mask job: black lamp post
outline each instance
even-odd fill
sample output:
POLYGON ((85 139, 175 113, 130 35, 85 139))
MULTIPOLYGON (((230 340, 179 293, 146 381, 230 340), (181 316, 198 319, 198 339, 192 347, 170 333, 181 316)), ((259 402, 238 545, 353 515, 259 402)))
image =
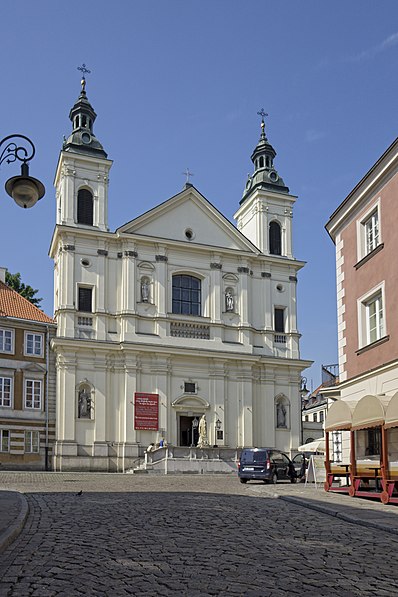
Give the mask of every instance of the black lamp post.
POLYGON ((17 160, 21 162, 21 175, 12 177, 6 182, 5 187, 7 194, 12 197, 17 204, 23 208, 29 208, 34 206, 45 194, 45 187, 40 181, 33 177, 29 176, 29 161, 35 156, 35 147, 31 140, 24 135, 14 134, 6 137, 0 141, 0 148, 5 145, 4 149, 0 152, 0 166, 4 161, 9 164, 17 160), (18 138, 18 141, 13 141, 18 138))

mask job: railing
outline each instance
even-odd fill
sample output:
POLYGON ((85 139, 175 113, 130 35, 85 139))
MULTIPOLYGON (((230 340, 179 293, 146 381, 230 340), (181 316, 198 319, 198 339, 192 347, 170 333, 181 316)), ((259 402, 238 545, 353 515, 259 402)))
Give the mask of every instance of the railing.
POLYGON ((75 337, 83 339, 92 339, 94 336, 93 321, 93 317, 89 316, 77 316, 77 326, 75 329, 75 337))
POLYGON ((192 323, 180 322, 171 322, 170 327, 170 335, 174 337, 188 338, 205 339, 210 339, 210 326, 208 325, 192 323))
POLYGON ((82 316, 78 316, 78 325, 81 326, 88 326, 92 327, 93 322, 93 318, 92 317, 82 316))
POLYGON ((277 344, 281 344, 286 345, 287 339, 286 335, 284 334, 274 334, 274 343, 277 344))
POLYGON ((339 372, 339 364, 332 364, 330 365, 321 365, 322 377, 322 385, 325 387, 335 385, 338 380, 339 372))

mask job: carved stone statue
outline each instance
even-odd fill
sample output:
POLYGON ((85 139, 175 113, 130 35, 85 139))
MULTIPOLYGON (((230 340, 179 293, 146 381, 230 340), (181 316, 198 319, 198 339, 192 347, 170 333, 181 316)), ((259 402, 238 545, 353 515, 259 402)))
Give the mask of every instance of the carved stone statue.
POLYGON ((229 291, 227 291, 225 295, 226 309, 226 311, 230 311, 229 312, 234 310, 234 298, 231 292, 229 291))
POLYGON ((278 402, 277 407, 277 427, 280 428, 285 428, 287 427, 286 418, 287 411, 285 406, 282 402, 278 402))
POLYGON ((147 279, 143 279, 141 283, 141 298, 142 302, 149 302, 150 294, 150 289, 149 282, 147 279))
POLYGON ((91 399, 90 392, 84 389, 79 392, 78 403, 78 418, 91 418, 91 399))
POLYGON ((198 442, 197 447, 204 447, 209 445, 207 435, 207 423, 205 413, 201 418, 199 422, 198 430, 199 432, 199 438, 198 442))

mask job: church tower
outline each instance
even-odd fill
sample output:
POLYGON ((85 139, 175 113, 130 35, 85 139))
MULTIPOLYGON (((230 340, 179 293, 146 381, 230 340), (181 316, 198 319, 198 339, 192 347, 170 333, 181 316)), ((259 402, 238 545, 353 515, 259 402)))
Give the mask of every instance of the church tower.
POLYGON ((84 74, 81 81, 81 92, 76 102, 70 111, 69 117, 72 123, 72 131, 68 138, 64 140, 57 167, 55 180, 57 207, 56 223, 61 225, 85 227, 93 227, 102 231, 108 231, 108 185, 109 171, 113 162, 107 159, 107 155, 93 131, 96 114, 87 97, 86 90, 86 82, 84 74))
POLYGON ((292 208, 296 197, 289 194, 289 190, 275 168, 274 162, 276 152, 266 136, 264 118, 267 114, 262 110, 258 113, 261 117, 261 133, 260 138, 251 156, 254 167, 254 173, 248 176, 240 206, 234 217, 237 222, 238 229, 265 255, 276 255, 293 258, 292 245, 292 208))

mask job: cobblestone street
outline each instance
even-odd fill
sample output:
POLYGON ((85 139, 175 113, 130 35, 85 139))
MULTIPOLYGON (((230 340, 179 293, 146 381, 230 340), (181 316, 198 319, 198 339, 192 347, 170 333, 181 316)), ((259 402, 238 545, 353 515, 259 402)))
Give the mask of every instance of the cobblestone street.
POLYGON ((398 595, 398 536, 348 523, 333 517, 274 498, 275 488, 255 483, 240 485, 236 476, 175 476, 26 473, 0 473, 0 481, 2 489, 22 491, 28 500, 30 512, 24 529, 18 538, 0 557, 0 597, 49 597, 151 595, 229 595, 285 596, 289 595, 328 596, 398 595))

